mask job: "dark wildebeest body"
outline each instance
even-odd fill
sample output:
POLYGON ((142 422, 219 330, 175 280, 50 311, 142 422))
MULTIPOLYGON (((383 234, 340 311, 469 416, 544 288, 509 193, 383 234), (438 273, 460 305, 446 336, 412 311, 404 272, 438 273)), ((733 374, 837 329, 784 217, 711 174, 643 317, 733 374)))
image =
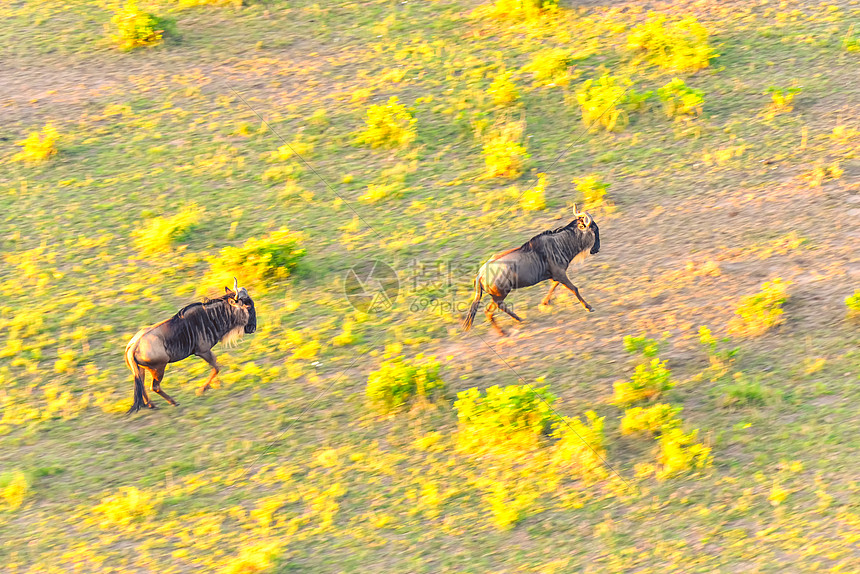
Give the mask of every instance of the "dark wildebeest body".
POLYGON ((215 299, 189 305, 179 311, 171 318, 139 331, 126 346, 125 361, 134 374, 134 398, 129 413, 134 412, 143 407, 155 408, 144 388, 145 371, 149 371, 152 376, 152 390, 160 395, 173 405, 178 404, 160 388, 167 364, 182 360, 192 355, 201 356, 212 368, 210 376, 201 391, 207 390, 219 371, 216 359, 211 350, 219 341, 228 346, 234 343, 245 333, 253 333, 256 329, 256 315, 253 301, 244 288, 239 289, 234 281, 234 291, 225 288, 226 295, 215 299))
POLYGON ((599 228, 587 213, 577 213, 574 206, 575 219, 565 226, 536 235, 521 246, 495 255, 482 266, 475 281, 475 296, 463 325, 464 330, 470 330, 484 291, 489 293, 493 299, 485 311, 489 321, 500 334, 505 334, 492 317, 496 307, 518 320, 522 321, 503 301, 512 290, 531 286, 546 280, 552 280, 552 284, 541 304, 548 305, 555 289, 560 283, 568 288, 588 311, 594 310, 582 297, 567 275, 567 269, 572 261, 583 259, 589 255, 598 253, 600 247, 599 228))

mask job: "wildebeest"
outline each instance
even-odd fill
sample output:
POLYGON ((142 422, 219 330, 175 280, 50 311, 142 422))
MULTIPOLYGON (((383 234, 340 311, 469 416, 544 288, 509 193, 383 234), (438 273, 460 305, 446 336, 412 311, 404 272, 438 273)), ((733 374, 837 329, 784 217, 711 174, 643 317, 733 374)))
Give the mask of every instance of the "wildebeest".
POLYGON ((210 376, 202 390, 207 390, 220 370, 211 350, 219 341, 228 346, 234 343, 245 333, 253 333, 256 329, 256 315, 254 303, 245 288, 238 288, 238 281, 234 278, 233 291, 225 287, 225 295, 186 306, 169 319, 140 330, 129 342, 125 351, 125 361, 134 374, 134 390, 133 403, 128 413, 136 412, 143 407, 156 408, 149 398, 144 387, 146 370, 152 375, 151 389, 174 406, 178 404, 160 388, 167 364, 182 360, 193 354, 205 360, 212 368, 210 376))
POLYGON ((503 336, 504 332, 493 319, 493 311, 497 307, 518 321, 523 321, 503 301, 512 290, 531 286, 546 280, 552 280, 552 284, 541 304, 548 305, 554 290, 561 283, 574 294, 585 309, 593 311, 592 307, 585 301, 567 275, 567 268, 573 260, 582 260, 590 254, 597 254, 600 248, 599 228, 588 213, 578 212, 574 204, 574 219, 568 225, 538 234, 519 247, 494 255, 481 267, 475 280, 475 295, 468 314, 463 323, 463 330, 468 331, 471 327, 484 292, 489 293, 494 300, 486 307, 485 313, 491 324, 503 336))

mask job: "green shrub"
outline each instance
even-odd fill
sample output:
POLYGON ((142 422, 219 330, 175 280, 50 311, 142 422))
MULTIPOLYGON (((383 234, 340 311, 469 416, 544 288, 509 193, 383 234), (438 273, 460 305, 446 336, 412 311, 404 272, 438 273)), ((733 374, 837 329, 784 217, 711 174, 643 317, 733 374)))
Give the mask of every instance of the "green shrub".
POLYGON ((444 391, 445 385, 443 380, 439 376, 440 365, 432 359, 424 360, 423 355, 419 355, 411 361, 399 356, 383 361, 379 370, 373 372, 369 375, 365 393, 368 400, 374 409, 381 413, 388 413, 406 406, 416 398, 428 399, 444 391))
POLYGON ((678 417, 683 408, 661 403, 646 408, 638 407, 627 409, 621 423, 621 432, 626 435, 640 433, 656 434, 681 425, 681 421, 678 417))
POLYGON ((765 387, 758 381, 746 379, 741 372, 736 372, 733 376, 734 381, 724 387, 724 393, 719 402, 720 406, 727 407, 735 407, 764 405, 768 397, 772 395, 771 391, 765 387))
POLYGON ((514 179, 522 174, 526 161, 530 156, 522 143, 525 127, 525 121, 506 121, 502 120, 496 122, 484 137, 483 154, 485 161, 487 177, 495 178, 496 177, 514 179))
POLYGON ((460 436, 466 438, 467 447, 487 445, 508 442, 527 447, 534 446, 541 434, 547 431, 553 416, 552 405, 557 398, 544 388, 534 389, 527 385, 511 385, 505 387, 495 386, 489 387, 483 395, 477 388, 471 388, 458 394, 458 399, 454 404, 462 431, 460 436))
POLYGON ((56 142, 59 137, 58 132, 50 122, 43 127, 41 135, 37 132, 31 132, 27 138, 15 143, 24 149, 12 157, 12 161, 24 161, 30 163, 40 163, 48 159, 52 155, 57 154, 56 142))
POLYGON ((671 373, 666 367, 666 361, 661 361, 657 358, 653 358, 649 364, 641 364, 636 366, 635 371, 630 381, 617 381, 614 385, 614 404, 623 407, 642 400, 652 400, 658 397, 664 392, 674 387, 674 382, 671 378, 671 373))
POLYGON ((142 228, 133 232, 136 246, 146 255, 151 255, 170 251, 174 244, 187 240, 199 221, 204 211, 196 206, 196 204, 190 204, 171 217, 156 217, 147 221, 142 228))
POLYGON ((769 109, 769 113, 771 116, 782 113, 787 113, 793 110, 793 101, 796 95, 800 93, 803 89, 798 87, 782 88, 771 86, 767 91, 771 96, 772 100, 769 109))
POLYGON ((366 128, 359 136, 360 141, 374 147, 387 147, 391 148, 408 146, 417 136, 415 125, 416 121, 409 110, 401 104, 396 96, 392 96, 386 105, 372 105, 367 109, 366 128))
POLYGON ((849 316, 860 316, 860 289, 854 291, 853 295, 849 296, 845 299, 845 303, 848 310, 849 316))
POLYGON ((760 292, 743 298, 728 327, 729 334, 745 337, 755 337, 763 334, 773 327, 783 323, 783 311, 782 306, 788 299, 787 289, 791 282, 783 282, 780 278, 776 278, 772 281, 763 283, 760 292))
POLYGON ((854 36, 853 29, 853 24, 846 35, 842 41, 842 49, 846 51, 853 52, 860 51, 860 41, 854 36))
POLYGON ((658 89, 657 93, 659 98, 664 104, 664 109, 668 117, 673 118, 696 116, 701 115, 704 101, 704 91, 693 89, 687 86, 684 81, 678 78, 674 79, 662 87, 658 89))
POLYGON ((115 13, 111 20, 116 32, 112 37, 123 50, 130 50, 137 47, 153 45, 160 42, 164 31, 161 20, 155 16, 139 9, 136 0, 128 0, 122 5, 115 9, 115 13))
POLYGON ((709 369, 712 381, 716 381, 728 373, 734 359, 738 352, 738 348, 731 348, 724 345, 731 340, 726 337, 719 341, 713 336, 710 330, 707 326, 701 326, 699 330, 699 338, 700 342, 704 347, 709 359, 710 364, 709 369))
POLYGON ((708 66, 711 59, 717 57, 708 43, 708 31, 693 16, 668 22, 665 15, 651 13, 646 22, 635 27, 628 35, 627 44, 631 50, 644 53, 649 60, 663 69, 679 71, 694 72, 708 66))
POLYGON ((623 340, 625 351, 631 354, 641 354, 645 357, 652 358, 658 355, 663 342, 643 336, 639 337, 625 336, 623 340))
POLYGON ((236 247, 226 247, 221 250, 219 256, 209 258, 211 268, 205 285, 232 285, 232 277, 239 277, 243 285, 249 284, 262 285, 273 281, 287 278, 306 252, 300 245, 303 236, 283 228, 259 239, 250 238, 243 245, 236 247))

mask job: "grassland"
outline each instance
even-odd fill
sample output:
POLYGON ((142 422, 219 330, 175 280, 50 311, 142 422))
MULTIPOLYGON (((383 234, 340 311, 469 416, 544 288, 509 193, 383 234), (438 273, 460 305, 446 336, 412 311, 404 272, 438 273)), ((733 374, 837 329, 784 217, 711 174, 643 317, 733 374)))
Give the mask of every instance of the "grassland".
POLYGON ((139 6, 167 20, 163 42, 124 52, 111 37, 112 1, 82 1, 8 2, 0 6, 0 251, 0 561, 5 572, 855 572, 860 570, 858 323, 845 309, 859 278, 858 112, 860 7, 856 2, 581 2, 529 17, 500 17, 487 5, 465 2, 150 2, 139 6), (121 352, 133 333, 203 295, 221 294, 224 280, 212 270, 223 249, 283 230, 295 231, 306 253, 292 273, 247 284, 258 309, 258 331, 235 349, 214 349, 224 367, 219 389, 196 395, 209 367, 197 358, 170 366, 163 387, 182 404, 124 418, 133 386, 121 352), (602 250, 570 274, 596 312, 588 315, 566 292, 542 309, 543 286, 510 296, 523 325, 497 314, 511 336, 497 338, 480 315, 471 334, 458 330, 475 270, 488 256, 569 221, 572 205, 587 200, 573 180, 608 183, 603 203, 589 208, 600 226, 602 250), (601 460, 588 467, 558 463, 568 438, 546 437, 493 449, 476 448, 452 404, 465 389, 525 384, 548 388, 556 398, 551 419, 571 417, 585 434, 602 418, 601 460), (642 359, 624 349, 627 335, 662 340, 656 354, 672 375, 658 400, 681 408, 682 428, 710 450, 712 465, 663 476, 654 437, 624 434, 612 383, 629 380, 642 359), (663 69, 628 44, 650 10, 699 21, 716 56, 699 71, 663 69), (385 415, 369 407, 364 387, 385 360, 435 356, 446 394, 385 415), (397 271, 401 288, 393 307, 368 314, 354 310, 344 294, 343 279, 354 264, 378 258, 397 271), (612 125, 586 131, 577 94, 583 83, 609 73, 651 99, 628 103, 612 125), (390 147, 362 140, 369 106, 387 104, 393 95, 409 110, 416 134, 390 147), (728 331, 739 305, 776 277, 787 283, 787 299, 764 330, 728 331), (520 172, 490 178, 482 149, 494 128, 518 122, 526 152, 520 172), (701 109, 670 118, 655 93, 676 77, 703 94, 701 109), (18 160, 19 142, 50 124, 57 130, 56 152, 40 162, 18 160), (544 191, 524 205, 517 197, 537 184, 541 172, 544 191), (701 326, 708 326, 715 340, 702 345, 701 326), (163 243, 147 243, 147 228, 163 243))

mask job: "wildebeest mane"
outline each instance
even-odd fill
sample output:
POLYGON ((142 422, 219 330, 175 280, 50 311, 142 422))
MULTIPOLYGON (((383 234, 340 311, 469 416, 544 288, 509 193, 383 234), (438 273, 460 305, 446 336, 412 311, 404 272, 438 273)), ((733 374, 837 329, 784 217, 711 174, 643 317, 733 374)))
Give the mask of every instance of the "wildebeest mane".
POLYGON ((578 221, 575 220, 568 224, 551 230, 544 231, 534 236, 526 242, 519 248, 521 251, 528 252, 536 250, 539 243, 537 240, 542 237, 560 233, 569 229, 578 221))
POLYGON ((166 322, 172 326, 173 336, 165 342, 168 353, 186 354, 191 352, 200 341, 204 341, 211 346, 220 340, 232 344, 240 337, 248 319, 248 314, 247 310, 234 306, 228 299, 232 296, 232 292, 214 299, 208 299, 187 305, 166 322))
POLYGON ((234 296, 233 291, 220 297, 212 298, 204 297, 202 301, 191 303, 180 309, 174 316, 178 318, 183 318, 195 308, 204 308, 218 302, 225 301, 229 298, 234 296))

